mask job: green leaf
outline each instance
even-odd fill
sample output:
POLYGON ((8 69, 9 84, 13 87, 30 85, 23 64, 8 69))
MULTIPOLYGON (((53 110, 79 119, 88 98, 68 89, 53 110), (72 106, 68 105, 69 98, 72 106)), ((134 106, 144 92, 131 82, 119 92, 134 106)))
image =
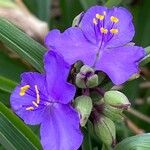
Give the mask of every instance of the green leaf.
POLYGON ((1 103, 0 104, 0 143, 8 150, 28 150, 26 149, 35 150, 40 150, 41 148, 40 142, 36 135, 22 122, 19 118, 6 107, 1 103))
POLYGON ((108 0, 105 5, 107 7, 111 8, 111 7, 119 5, 122 1, 123 0, 108 0))
POLYGON ((38 43, 24 33, 15 26, 10 23, 4 19, 0 18, 0 41, 7 45, 10 49, 17 53, 17 54, 28 62, 39 71, 43 71, 43 55, 46 50, 43 46, 38 43))
POLYGON ((45 1, 41 0, 38 0, 37 3, 38 7, 38 11, 37 11, 39 19, 43 20, 44 21, 49 22, 50 16, 50 11, 52 0, 43 0, 45 1))
POLYGON ((150 135, 149 133, 147 134, 143 134, 130 137, 123 140, 123 141, 116 145, 115 149, 113 150, 123 150, 121 149, 130 150, 150 150, 150 141, 149 143, 150 139, 150 135))
POLYGON ((92 5, 96 5, 97 4, 97 0, 80 0, 80 2, 82 6, 84 9, 85 10, 92 6, 92 5))
POLYGON ((140 66, 143 66, 149 63, 150 61, 150 46, 149 46, 145 48, 145 50, 147 54, 141 61, 140 64, 140 66))
POLYGON ((14 89, 17 84, 17 83, 2 76, 0 76, 0 88, 1 90, 6 92, 11 93, 13 89, 14 89))
POLYGON ((30 11, 40 19, 47 22, 48 23, 49 23, 51 12, 50 14, 51 8, 52 0, 43 0, 45 1, 41 0, 35 0, 37 1, 33 0, 23 0, 23 1, 30 11))

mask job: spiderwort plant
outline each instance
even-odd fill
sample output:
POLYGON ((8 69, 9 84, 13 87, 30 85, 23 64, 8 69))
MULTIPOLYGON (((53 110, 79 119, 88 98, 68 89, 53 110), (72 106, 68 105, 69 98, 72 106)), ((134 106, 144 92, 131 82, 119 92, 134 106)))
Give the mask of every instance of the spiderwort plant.
POLYGON ((12 108, 16 113, 19 116, 23 119, 26 124, 33 125, 41 124, 40 128, 41 142, 44 150, 77 150, 82 142, 82 136, 81 132, 79 128, 79 118, 77 113, 72 107, 70 103, 74 96, 76 91, 75 87, 71 84, 66 81, 68 76, 69 70, 70 68, 60 55, 59 55, 54 52, 50 51, 45 54, 44 60, 46 74, 33 73, 35 72, 23 73, 21 76, 22 80, 20 85, 16 87, 11 96, 10 100, 12 108))
POLYGON ((136 46, 132 46, 128 44, 132 39, 134 35, 134 27, 132 21, 132 16, 129 11, 124 8, 120 7, 114 7, 110 9, 100 6, 94 6, 89 9, 84 15, 78 27, 72 27, 68 29, 63 33, 56 29, 50 31, 45 40, 46 44, 48 48, 57 51, 63 55, 66 61, 70 64, 72 64, 79 60, 83 61, 83 63, 92 67, 96 70, 100 70, 106 73, 110 78, 116 85, 124 83, 127 80, 134 74, 138 72, 138 64, 139 60, 145 56, 144 48, 136 46))

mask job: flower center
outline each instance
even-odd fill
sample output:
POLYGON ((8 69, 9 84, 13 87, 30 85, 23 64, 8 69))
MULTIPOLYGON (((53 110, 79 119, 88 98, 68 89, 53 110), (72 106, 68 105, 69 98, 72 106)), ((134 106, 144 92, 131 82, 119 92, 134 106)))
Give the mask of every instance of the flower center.
POLYGON ((118 18, 114 16, 110 16, 109 19, 109 21, 105 20, 108 18, 106 13, 104 10, 103 14, 99 14, 97 13, 93 19, 94 29, 96 40, 98 44, 98 48, 97 57, 94 63, 93 67, 95 66, 98 58, 99 58, 100 50, 103 47, 101 46, 105 46, 114 36, 115 35, 119 33, 119 32, 118 28, 115 27, 116 25, 119 21, 119 19, 118 18))
MULTIPOLYGON (((31 106, 27 106, 26 109, 27 110, 29 111, 30 109, 30 111, 36 109, 34 108, 38 108, 40 104, 40 97, 39 90, 37 85, 34 85, 34 87, 36 95, 36 100, 34 101, 32 101, 32 105, 31 106)), ((20 96, 24 96, 26 93, 26 92, 30 87, 30 85, 26 85, 20 88, 20 93, 19 94, 20 96)), ((46 104, 48 103, 47 101, 46 104)))
POLYGON ((110 41, 113 37, 114 35, 119 33, 119 30, 118 29, 114 27, 116 23, 117 24, 119 21, 119 19, 117 17, 113 16, 109 17, 110 24, 107 20, 106 19, 106 15, 107 15, 105 11, 104 10, 103 14, 99 14, 97 13, 93 19, 94 29, 97 40, 98 38, 98 43, 100 43, 99 45, 101 49, 102 44, 105 43, 105 44, 110 41), (107 21, 107 25, 106 26, 106 21, 107 21))

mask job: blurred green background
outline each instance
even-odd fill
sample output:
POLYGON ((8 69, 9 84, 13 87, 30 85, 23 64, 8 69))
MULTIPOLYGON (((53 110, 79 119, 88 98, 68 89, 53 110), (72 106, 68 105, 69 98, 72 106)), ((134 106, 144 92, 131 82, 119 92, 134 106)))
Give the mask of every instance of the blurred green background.
MULTIPOLYGON (((33 38, 42 44, 43 44, 45 34, 52 29, 57 28, 63 31, 71 26, 73 20, 80 12, 85 11, 90 7, 94 5, 105 5, 110 7, 115 6, 121 6, 125 7, 130 10, 133 15, 133 19, 136 33, 133 42, 140 46, 145 47, 150 46, 150 0, 86 0, 21 0, 0 0, 0 16, 4 17, 17 25, 22 30, 28 34, 33 38), (32 15, 36 16, 37 18, 33 17, 32 15)), ((141 69, 141 77, 135 80, 127 82, 126 84, 119 87, 118 88, 126 94, 132 104, 132 110, 125 113, 128 119, 123 123, 117 123, 117 135, 120 140, 126 137, 133 135, 150 131, 150 80, 150 64, 146 64, 148 65, 142 68, 141 69)), ((20 82, 20 74, 25 71, 35 70, 32 66, 23 60, 17 55, 12 52, 7 46, 1 43, 0 46, 0 84, 4 84, 1 79, 4 77, 13 81, 12 86, 20 82)), ((0 88, 0 99, 6 106, 10 107, 9 101, 10 91, 5 91, 0 88)), ((32 127, 31 129, 38 134, 38 127, 32 127)))

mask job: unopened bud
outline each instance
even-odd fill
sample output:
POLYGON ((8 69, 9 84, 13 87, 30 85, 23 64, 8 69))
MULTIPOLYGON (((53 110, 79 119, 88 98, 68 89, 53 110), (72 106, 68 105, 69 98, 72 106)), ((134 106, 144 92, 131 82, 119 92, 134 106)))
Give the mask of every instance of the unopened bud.
POLYGON ((92 109, 92 99, 88 96, 83 96, 85 95, 81 96, 80 96, 75 99, 74 104, 74 105, 76 109, 80 114, 80 122, 81 126, 85 126, 86 123, 91 113, 92 109))
POLYGON ((105 104, 107 104, 113 107, 121 109, 128 109, 130 106, 131 105, 127 97, 122 93, 118 91, 114 90, 110 91, 107 91, 104 95, 104 100, 105 104))
POLYGON ((80 88, 90 88, 94 87, 98 85, 98 77, 95 73, 94 75, 95 70, 90 67, 86 65, 85 65, 83 66, 82 66, 79 73, 77 74, 76 79, 76 85, 80 88))
POLYGON ((94 127, 96 135, 100 138, 103 143, 107 145, 111 145, 113 146, 115 145, 116 137, 116 130, 114 122, 110 119, 104 116, 103 117, 102 116, 98 122, 95 122, 94 127))
POLYGON ((122 111, 124 110, 116 108, 109 105, 104 105, 104 107, 103 114, 107 117, 113 120, 114 121, 122 121, 123 120, 123 116, 122 111))
POLYGON ((90 88, 94 87, 98 85, 98 76, 96 74, 92 76, 87 79, 86 86, 90 88))

